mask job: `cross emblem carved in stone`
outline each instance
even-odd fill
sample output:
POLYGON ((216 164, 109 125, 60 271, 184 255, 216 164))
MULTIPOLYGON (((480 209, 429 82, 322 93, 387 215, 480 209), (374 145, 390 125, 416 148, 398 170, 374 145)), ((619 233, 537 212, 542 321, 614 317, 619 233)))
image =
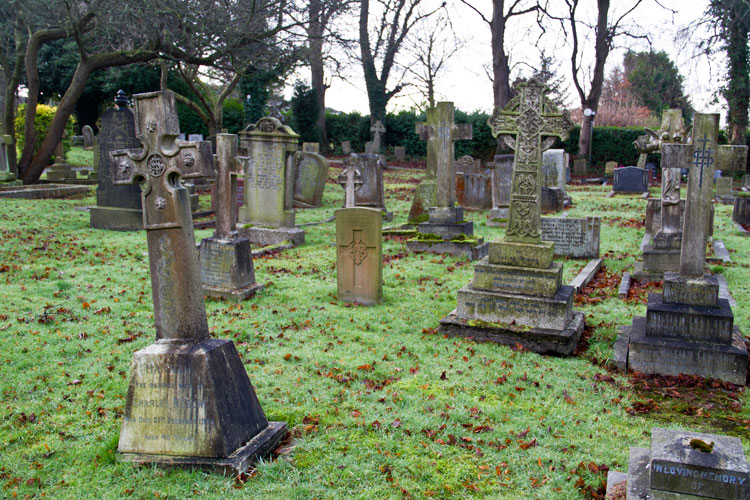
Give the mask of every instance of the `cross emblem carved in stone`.
POLYGON ((566 112, 560 113, 547 97, 548 87, 533 79, 518 86, 519 93, 504 109, 496 108, 488 123, 494 137, 502 135, 505 142, 515 151, 510 201, 510 217, 505 239, 510 242, 533 243, 541 243, 540 221, 541 199, 541 180, 542 152, 552 146, 556 137, 564 139, 573 125, 566 112))
POLYGON ((136 134, 142 145, 141 149, 118 150, 110 153, 110 168, 114 185, 121 185, 137 183, 141 185, 144 225, 146 230, 176 228, 186 223, 178 210, 178 196, 187 196, 187 191, 180 185, 180 179, 211 177, 213 173, 213 160, 210 143, 204 142, 178 142, 179 129, 174 96, 171 92, 164 91, 139 95, 135 102, 136 134))
POLYGON ((363 177, 360 171, 357 167, 350 162, 345 165, 343 173, 338 178, 338 182, 345 190, 345 208, 351 208, 356 206, 355 192, 359 190, 364 182, 363 177))
POLYGON ((364 273, 360 267, 367 258, 369 254, 369 250, 374 250, 375 247, 368 247, 366 243, 362 240, 362 230, 352 230, 352 240, 347 244, 343 246, 342 251, 352 260, 353 268, 352 274, 353 276, 353 288, 363 288, 365 283, 363 279, 364 273))

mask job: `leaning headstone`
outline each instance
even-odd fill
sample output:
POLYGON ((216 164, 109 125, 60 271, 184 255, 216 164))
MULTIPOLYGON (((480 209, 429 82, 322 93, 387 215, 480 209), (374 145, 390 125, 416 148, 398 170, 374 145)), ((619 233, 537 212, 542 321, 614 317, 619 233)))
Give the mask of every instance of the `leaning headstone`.
POLYGON ((188 137, 188 141, 194 142, 195 141, 203 141, 204 139, 202 134, 189 134, 188 137))
POLYGON ((613 191, 617 193, 642 193, 648 191, 648 170, 641 168, 629 166, 616 169, 614 173, 613 182, 613 191))
POLYGON ((605 174, 606 176, 610 176, 614 175, 614 173, 618 166, 618 163, 614 161, 609 161, 605 163, 605 174))
POLYGON ((343 141, 341 144, 342 152, 345 156, 351 154, 352 149, 351 148, 351 142, 347 140, 348 141, 343 141))
MULTIPOLYGON (((385 166, 381 155, 371 154, 352 154, 345 162, 346 167, 353 164, 361 176, 362 183, 355 193, 354 206, 370 208, 380 210, 383 216, 387 220, 392 220, 393 214, 388 212, 385 206, 384 186, 383 177, 383 170, 385 166)), ((344 186, 346 182, 344 174, 340 174, 338 180, 339 184, 344 186)))
POLYGON ((84 149, 91 149, 94 144, 94 133, 92 127, 89 125, 84 125, 82 129, 83 145, 84 149))
POLYGON ((509 215, 509 209, 514 155, 496 155, 492 166, 491 177, 493 208, 489 211, 487 226, 506 226, 509 215))
POLYGON ((90 208, 90 224, 91 228, 125 231, 134 231, 143 229, 143 216, 140 185, 135 184, 115 185, 112 173, 107 167, 110 152, 121 149, 131 149, 140 147, 140 143, 136 135, 135 119, 132 111, 127 107, 128 99, 123 91, 119 91, 114 101, 114 107, 106 110, 100 118, 100 130, 95 147, 98 151, 95 170, 98 166, 97 206, 90 208))
POLYGON ((663 283, 663 293, 649 293, 646 317, 634 316, 631 326, 623 327, 617 341, 616 358, 618 365, 635 371, 668 375, 686 374, 718 379, 742 386, 746 380, 748 355, 741 332, 733 323, 733 314, 727 299, 719 298, 719 285, 716 277, 705 273, 705 261, 711 209, 713 170, 721 155, 718 150, 724 146, 717 146, 719 115, 695 113, 692 145, 663 144, 662 153, 668 163, 673 162, 689 169, 689 177, 680 258, 679 272, 665 272, 663 283))
POLYGON ((328 178, 329 164, 328 160, 324 157, 316 152, 303 151, 295 153, 294 160, 294 191, 293 198, 295 207, 304 208, 315 208, 320 207, 325 186, 328 178))
POLYGON ((372 154, 380 154, 382 145, 382 138, 381 136, 385 133, 386 129, 380 120, 377 120, 372 126, 370 130, 373 132, 373 139, 371 145, 371 150, 365 153, 372 154))
POLYGON ((402 146, 395 146, 394 150, 394 154, 395 158, 399 161, 404 161, 406 156, 406 148, 402 146))
POLYGON ((548 87, 533 79, 518 86, 519 94, 503 109, 497 107, 488 122, 494 137, 503 134, 505 142, 515 150, 509 221, 504 240, 491 242, 488 256, 476 264, 472 281, 457 292, 457 308, 441 320, 438 332, 513 345, 519 344, 527 349, 539 352, 552 352, 566 355, 572 353, 584 328, 584 314, 573 310, 574 287, 562 285, 563 265, 553 261, 555 243, 542 241, 540 213, 541 209, 542 151, 553 144, 555 137, 564 139, 573 125, 566 113, 560 113, 547 98, 548 87))
POLYGON ((732 219, 735 223, 745 226, 750 225, 750 195, 747 193, 738 193, 735 198, 733 210, 732 219))
POLYGON ((750 466, 746 461, 742 442, 739 438, 674 429, 653 428, 650 448, 631 447, 629 451, 629 468, 627 474, 609 471, 607 482, 607 498, 614 498, 615 492, 624 489, 625 497, 615 497, 626 499, 704 499, 737 500, 750 498, 750 466))
POLYGON ((727 204, 734 204, 734 197, 732 189, 733 181, 732 177, 726 177, 722 176, 716 179, 715 197, 720 203, 727 204))
POLYGON ((587 171, 587 160, 584 158, 574 159, 573 166, 573 173, 578 176, 582 176, 586 175, 587 171))
POLYGON ((251 244, 261 246, 274 245, 287 241, 297 246, 304 242, 305 232, 295 226, 295 213, 293 207, 294 177, 294 156, 297 151, 297 143, 299 136, 289 127, 272 117, 263 117, 255 124, 248 125, 240 134, 240 154, 244 156, 244 200, 239 212, 239 233, 250 240, 251 244))
POLYGON ((305 152, 315 153, 319 153, 319 143, 315 142, 303 142, 302 147, 302 151, 305 152))
POLYGON ((118 447, 122 459, 139 463, 153 463, 171 466, 210 468, 237 474, 243 473, 251 462, 273 450, 286 433, 286 424, 279 422, 268 422, 250 382, 244 365, 231 341, 210 337, 201 289, 198 259, 187 192, 177 179, 212 175, 212 156, 209 143, 175 143, 179 131, 174 96, 169 91, 135 95, 136 133, 142 140, 142 149, 119 150, 111 153, 109 167, 114 183, 120 185, 141 181, 149 187, 142 192, 152 285, 156 342, 134 354, 118 447))
POLYGON ((575 258, 585 258, 589 259, 598 258, 600 254, 600 232, 601 224, 600 217, 573 218, 541 217, 541 237, 543 241, 549 241, 554 243, 554 255, 575 258))
POLYGON ((454 145, 455 140, 469 140, 472 136, 472 125, 455 125, 454 120, 454 107, 452 102, 440 102, 428 116, 432 121, 417 128, 421 138, 428 141, 432 140, 435 154, 437 172, 436 181, 436 206, 428 208, 428 222, 419 223, 416 237, 407 241, 407 248, 413 252, 423 252, 446 253, 466 256, 472 260, 484 257, 487 247, 482 238, 473 237, 473 223, 464 220, 464 208, 456 206, 456 183, 454 145))
POLYGON ((203 239, 199 246, 200 275, 204 295, 237 301, 241 301, 251 296, 264 286, 255 281, 254 269, 249 239, 239 236, 236 230, 237 210, 237 188, 236 177, 243 167, 237 159, 237 134, 217 134, 216 181, 214 187, 216 222, 214 235, 203 239))

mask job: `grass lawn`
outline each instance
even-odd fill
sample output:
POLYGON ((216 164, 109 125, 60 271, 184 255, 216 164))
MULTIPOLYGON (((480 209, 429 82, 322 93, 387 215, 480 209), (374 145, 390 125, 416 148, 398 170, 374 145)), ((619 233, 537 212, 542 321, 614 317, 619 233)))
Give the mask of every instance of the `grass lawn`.
MULTIPOLYGON (((154 498, 333 499, 435 498, 530 499, 594 498, 602 492, 607 469, 626 470, 629 446, 649 446, 651 427, 665 426, 738 436, 750 447, 750 409, 743 388, 696 379, 625 376, 609 368, 618 327, 645 313, 645 286, 626 302, 616 297, 619 277, 639 255, 646 201, 632 196, 605 197, 609 187, 568 187, 575 203, 568 216, 602 215, 601 249, 606 269, 575 305, 586 314, 587 339, 577 356, 561 358, 514 351, 509 347, 438 336, 438 320, 456 306, 455 292, 472 278, 472 264, 463 258, 408 253, 401 238, 384 241, 384 303, 377 307, 351 307, 336 302, 335 223, 307 226, 304 246, 255 261, 256 276, 267 288, 241 305, 211 300, 206 303, 212 335, 234 341, 269 420, 286 421, 292 433, 284 451, 263 461, 248 475, 237 478, 186 470, 165 470, 120 463, 115 455, 133 352, 154 342, 152 305, 145 232, 121 233, 90 229, 88 213, 76 209, 95 204, 95 195, 69 200, 0 200, 0 296, 4 297, 0 318, 0 444, 0 497, 74 499, 154 498)), ((735 262, 712 269, 725 275, 737 304, 734 320, 746 334, 750 329, 749 253, 747 243, 730 222, 731 206, 716 205, 715 237, 724 240, 735 262)), ((420 173, 399 170, 386 172, 387 206, 403 223, 420 173)), ((322 208, 297 211, 297 223, 326 220, 343 202, 343 190, 332 182, 338 170, 332 169, 322 208)), ((501 238, 504 229, 485 226, 486 212, 467 212, 477 234, 489 239, 501 238)), ((587 262, 565 259, 565 280, 569 282, 587 262)), ((201 229, 198 240, 213 233, 201 229)))

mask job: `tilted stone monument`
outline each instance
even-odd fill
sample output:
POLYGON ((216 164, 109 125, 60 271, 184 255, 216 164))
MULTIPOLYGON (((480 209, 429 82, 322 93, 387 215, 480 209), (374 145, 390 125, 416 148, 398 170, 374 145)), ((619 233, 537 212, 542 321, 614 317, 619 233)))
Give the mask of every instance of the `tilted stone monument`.
MULTIPOLYGON (((362 183, 354 194, 354 206, 358 207, 373 208, 381 211, 383 217, 387 220, 392 220, 393 216, 393 212, 388 212, 385 206, 383 171, 385 164, 382 156, 377 154, 351 154, 349 158, 345 161, 345 165, 356 165, 356 169, 361 177, 362 183)), ((346 177, 343 173, 338 176, 338 183, 344 187, 346 182, 346 177)))
POLYGON ((467 256, 473 261, 486 255, 487 247, 482 238, 473 237, 473 223, 464 220, 464 208, 456 206, 456 184, 454 145, 454 140, 469 140, 472 136, 471 124, 459 125, 454 124, 454 108, 452 102, 439 102, 433 114, 434 121, 420 128, 420 137, 424 140, 435 139, 435 153, 437 171, 436 184, 436 206, 428 208, 428 222, 419 223, 417 237, 407 240, 407 248, 413 252, 423 252, 446 253, 467 256))
POLYGON ((515 152, 510 207, 510 217, 504 240, 491 242, 488 256, 475 265, 473 280, 458 291, 456 309, 440 320, 439 332, 450 335, 458 335, 512 345, 519 344, 536 352, 552 352, 567 355, 573 351, 584 328, 584 314, 573 310, 574 287, 562 284, 563 265, 553 261, 554 243, 542 241, 540 209, 542 152, 553 144, 555 137, 565 138, 572 124, 566 113, 560 113, 547 98, 548 87, 533 79, 518 86, 518 95, 509 102, 505 109, 496 108, 488 123, 494 136, 502 135, 504 140, 515 152))
POLYGON ((364 181, 356 164, 349 164, 344 167, 345 207, 335 211, 336 223, 337 271, 337 299, 346 302, 354 302, 366 305, 375 305, 382 302, 382 212, 377 209, 355 206, 355 194, 361 187, 364 181))
POLYGON ((200 274, 204 295, 238 301, 248 298, 264 286, 255 282, 255 276, 251 248, 249 240, 239 236, 236 230, 237 212, 237 190, 236 175, 242 171, 242 164, 237 158, 237 134, 218 134, 216 138, 217 144, 216 164, 217 168, 214 190, 215 201, 216 225, 214 235, 202 240, 199 246, 200 274))
POLYGON ((648 170, 637 167, 629 166, 616 169, 613 178, 613 191, 616 193, 642 193, 648 191, 648 170))
POLYGON ((90 149, 93 147, 95 139, 94 133, 92 127, 89 125, 85 125, 82 127, 83 145, 84 149, 90 149))
POLYGON ((303 208, 315 208, 320 207, 329 171, 329 163, 327 159, 316 152, 304 151, 295 153, 294 158, 294 184, 293 203, 294 207, 303 208))
POLYGON ((426 110, 426 122, 415 124, 415 133, 420 135, 426 142, 426 167, 425 178, 417 185, 407 221, 410 225, 428 221, 428 208, 436 205, 437 184, 436 182, 437 160, 437 142, 438 138, 430 135, 426 131, 437 126, 437 107, 431 107, 426 110))
POLYGON ((512 177, 514 155, 495 155, 491 170, 491 177, 493 206, 489 213, 487 226, 506 226, 509 215, 510 197, 512 177))
POLYGON ((95 163, 98 168, 97 205, 90 208, 90 224, 91 228, 125 231, 140 230, 144 228, 140 185, 135 184, 115 185, 111 171, 107 168, 110 151, 137 148, 141 146, 136 136, 135 119, 133 113, 128 107, 128 99, 124 91, 119 90, 114 100, 114 107, 106 110, 100 118, 99 134, 95 149, 98 159, 95 163))
POLYGON ((263 117, 255 124, 248 125, 240 134, 240 143, 239 152, 244 158, 244 200, 239 212, 239 235, 248 238, 251 244, 261 246, 273 245, 288 241, 297 246, 304 242, 305 232, 295 226, 295 212, 293 208, 294 178, 294 164, 299 136, 289 127, 282 124, 278 119, 271 117, 263 117))
POLYGON ((135 462, 218 469, 236 474, 243 473, 254 459, 273 450, 286 433, 286 424, 279 422, 268 422, 233 343, 226 339, 210 338, 200 282, 199 267, 187 190, 178 179, 210 176, 213 170, 210 143, 175 142, 179 130, 174 95, 169 91, 135 95, 136 133, 142 144, 141 149, 120 150, 111 152, 109 166, 115 186, 141 182, 144 223, 147 234, 156 334, 156 342, 134 354, 118 447, 122 459, 135 462))
POLYGON ((670 375, 688 374, 720 379, 738 385, 745 385, 748 356, 743 336, 733 322, 733 314, 728 300, 718 296, 719 283, 716 277, 705 273, 705 260, 710 217, 713 172, 723 146, 717 146, 719 115, 696 113, 693 126, 693 139, 690 145, 662 144, 662 155, 666 156, 666 161, 690 169, 681 248, 679 273, 669 271, 664 274, 663 293, 649 293, 646 317, 635 316, 630 327, 623 327, 615 345, 615 360, 620 368, 642 372, 670 375))
POLYGON ((742 442, 739 438, 674 429, 653 428, 650 448, 631 447, 629 451, 629 467, 627 475, 610 470, 607 482, 607 499, 612 497, 619 483, 625 483, 626 500, 648 500, 705 499, 738 500, 750 498, 750 467, 746 461, 742 442))

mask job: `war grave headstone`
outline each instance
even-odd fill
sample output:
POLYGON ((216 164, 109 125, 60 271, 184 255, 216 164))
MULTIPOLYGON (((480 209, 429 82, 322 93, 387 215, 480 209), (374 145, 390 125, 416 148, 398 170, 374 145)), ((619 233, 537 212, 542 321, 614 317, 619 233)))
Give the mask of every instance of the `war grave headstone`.
POLYGON ((240 134, 240 143, 239 152, 247 160, 242 160, 244 165, 244 200, 239 212, 239 234, 249 239, 251 244, 261 246, 274 245, 287 241, 298 247, 304 242, 305 233, 302 229, 295 227, 295 212, 293 208, 294 180, 294 158, 297 151, 297 143, 299 136, 289 127, 272 117, 263 117, 255 124, 248 125, 240 134))
POLYGON ((578 176, 582 176, 586 175, 587 171, 587 160, 584 158, 574 159, 573 166, 573 173, 578 176))
POLYGON ((614 161, 609 161, 605 163, 605 175, 608 176, 613 176, 614 174, 615 169, 618 167, 618 163, 614 161))
POLYGON ((142 181, 142 201, 149 256, 156 334, 155 343, 134 353, 118 448, 121 459, 134 462, 215 469, 236 474, 244 472, 252 461, 272 451, 285 434, 287 426, 281 422, 268 422, 233 343, 226 339, 210 338, 201 287, 200 270, 187 191, 177 179, 210 176, 213 172, 210 144, 202 142, 175 142, 179 129, 174 96, 170 91, 135 95, 136 133, 142 142, 142 148, 115 151, 110 154, 109 170, 116 186, 142 181))
POLYGON ((15 168, 11 168, 10 161, 11 157, 10 148, 14 146, 13 137, 9 135, 0 134, 0 186, 6 186, 21 185, 22 181, 16 178, 15 168))
POLYGON ((677 429, 652 428, 651 448, 630 447, 627 475, 613 470, 608 473, 607 488, 607 498, 612 498, 617 490, 625 490, 625 500, 697 500, 702 499, 735 500, 750 498, 750 465, 746 462, 742 442, 739 438, 677 429))
POLYGON ((315 142, 303 142, 302 145, 302 151, 304 152, 315 153, 319 153, 319 143, 315 142))
POLYGON ((341 143, 342 153, 345 155, 350 155, 352 151, 351 146, 351 142, 347 140, 348 141, 344 141, 341 143))
POLYGON ((374 305, 382 303, 382 212, 378 209, 356 206, 356 193, 363 184, 363 178, 357 165, 350 163, 344 167, 345 208, 335 210, 336 224, 337 271, 337 299, 344 302, 354 302, 364 305, 374 305))
POLYGON ((100 229, 126 231, 142 230, 144 224, 141 197, 141 188, 138 184, 115 185, 112 175, 107 167, 110 151, 138 148, 141 144, 136 135, 135 119, 133 113, 128 107, 128 99, 123 91, 119 91, 114 100, 114 107, 106 110, 100 118, 100 130, 96 144, 98 153, 94 168, 98 167, 97 205, 90 208, 90 227, 100 229))
POLYGON ((479 210, 490 209, 492 204, 491 177, 481 168, 481 160, 466 155, 455 161, 456 175, 456 195, 459 205, 467 209, 479 210))
POLYGON ((715 196, 717 201, 723 204, 734 204, 733 185, 733 181, 732 177, 722 176, 716 179, 715 196))
MULTIPOLYGON (((385 166, 382 156, 377 154, 351 154, 349 158, 345 161, 345 165, 356 165, 356 169, 361 176, 362 184, 355 192, 354 202, 354 206, 359 207, 373 208, 379 210, 385 220, 389 221, 393 219, 393 213, 386 210, 385 203, 383 175, 383 170, 385 166)), ((338 176, 338 183, 345 187, 346 177, 343 173, 338 176)))
POLYGON ((95 138, 93 130, 90 125, 85 125, 82 127, 83 145, 84 149, 90 149, 93 147, 95 138))
POLYGON ((735 197, 732 216, 732 221, 743 226, 747 226, 750 225, 750 194, 742 192, 739 192, 735 197))
POLYGON ((237 158, 237 134, 218 134, 216 138, 217 142, 216 167, 216 180, 214 188, 216 220, 216 225, 214 235, 203 239, 199 246, 200 275, 204 295, 238 301, 242 301, 264 287, 255 281, 255 276, 250 243, 248 239, 239 236, 236 230, 237 210, 237 197, 236 176, 242 171, 242 164, 237 158))
POLYGON ((295 152, 294 159, 294 184, 293 203, 294 207, 303 208, 315 208, 320 207, 329 171, 329 163, 327 159, 316 152, 309 151, 295 152))
POLYGON ((512 174, 514 155, 495 155, 491 172, 492 194, 493 206, 489 213, 487 224, 489 226, 506 226, 509 215, 510 195, 511 190, 512 174))
POLYGON ((541 235, 542 241, 549 241, 554 243, 554 255, 559 256, 565 256, 575 258, 598 258, 600 253, 600 235, 601 221, 600 217, 571 218, 549 217, 541 217, 541 235))
POLYGON ((406 157, 406 148, 403 146, 395 146, 394 149, 394 154, 395 158, 399 161, 404 161, 406 157))
POLYGON ((543 241, 541 237, 541 213, 542 152, 553 144, 556 137, 564 140, 572 124, 566 113, 560 113, 547 98, 548 87, 533 79, 518 86, 518 93, 504 109, 496 108, 488 121, 494 138, 501 134, 504 140, 515 152, 510 207, 510 219, 503 241, 491 241, 488 256, 475 265, 473 280, 458 291, 456 309, 440 320, 439 332, 512 345, 519 344, 534 352, 551 352, 567 355, 573 351, 584 328, 584 314, 573 310, 574 287, 562 284, 563 265, 553 261, 555 243, 543 241))
POLYGON ((428 208, 436 205, 437 185, 436 177, 437 167, 437 137, 431 136, 426 132, 431 128, 437 127, 437 107, 431 107, 426 110, 426 122, 418 123, 415 126, 415 133, 426 141, 426 167, 425 178, 417 185, 407 221, 408 224, 416 224, 428 221, 428 208))
POLYGON ((669 375, 688 374, 720 379, 738 385, 745 385, 748 355, 743 336, 733 322, 733 313, 727 299, 719 298, 717 277, 705 273, 707 243, 712 197, 712 182, 714 166, 718 163, 717 144, 719 115, 695 113, 692 145, 664 144, 661 150, 667 161, 689 169, 688 187, 680 257, 679 272, 664 272, 663 293, 649 293, 646 317, 634 316, 631 326, 622 327, 615 345, 615 360, 621 369, 669 375))
POLYGON ((616 193, 636 193, 640 194, 648 191, 648 170, 637 167, 629 166, 616 169, 613 178, 613 191, 616 193))
POLYGON ((460 125, 454 124, 454 107, 452 102, 439 102, 432 115, 433 121, 419 127, 421 140, 435 139, 436 177, 436 205, 428 209, 428 221, 418 224, 417 235, 406 242, 408 251, 421 252, 446 253, 465 256, 472 260, 484 257, 487 251, 487 246, 483 239, 473 236, 473 223, 464 220, 464 209, 456 206, 456 184, 454 140, 469 140, 472 136, 471 124, 460 125))

